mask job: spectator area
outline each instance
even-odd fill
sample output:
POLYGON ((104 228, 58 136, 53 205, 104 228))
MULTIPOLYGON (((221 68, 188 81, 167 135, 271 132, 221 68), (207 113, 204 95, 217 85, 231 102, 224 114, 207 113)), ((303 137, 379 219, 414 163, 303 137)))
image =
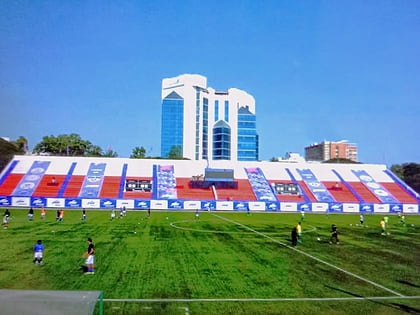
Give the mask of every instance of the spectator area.
POLYGON ((139 159, 35 156, 16 156, 0 175, 0 206, 7 206, 20 198, 26 198, 32 206, 33 199, 41 200, 52 198, 62 199, 125 200, 144 200, 150 202, 161 199, 178 199, 181 203, 194 201, 225 202, 224 206, 233 210, 236 202, 247 202, 251 205, 269 202, 280 206, 271 205, 269 209, 280 208, 282 203, 297 205, 291 208, 297 211, 301 204, 324 204, 361 205, 360 207, 384 205, 393 209, 406 208, 418 213, 419 195, 395 177, 384 165, 374 164, 321 164, 305 163, 212 161, 209 166, 207 161, 139 159), (206 170, 216 171, 224 170, 226 174, 232 174, 232 178, 222 178, 220 186, 217 177, 210 180, 204 176, 206 170), (168 189, 168 193, 162 193, 162 189, 168 189))

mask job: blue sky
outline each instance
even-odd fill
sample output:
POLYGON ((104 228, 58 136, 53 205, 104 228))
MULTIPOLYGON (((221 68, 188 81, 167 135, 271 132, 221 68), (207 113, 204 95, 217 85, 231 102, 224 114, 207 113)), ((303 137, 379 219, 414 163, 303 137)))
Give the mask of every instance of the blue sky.
POLYGON ((0 136, 7 136, 13 140, 22 135, 28 139, 31 148, 42 140, 42 136, 75 133, 104 149, 110 146, 122 157, 128 157, 135 146, 143 146, 153 157, 160 154, 161 79, 185 73, 197 73, 207 77, 209 86, 219 90, 235 87, 246 91, 256 98, 257 126, 260 137, 260 158, 264 160, 290 152, 304 153, 304 147, 314 142, 343 140, 359 144, 359 161, 367 163, 399 164, 406 162, 420 162, 419 134, 420 100, 420 0, 339 1, 189 1, 36 1, 2 0, 0 6, 0 136))

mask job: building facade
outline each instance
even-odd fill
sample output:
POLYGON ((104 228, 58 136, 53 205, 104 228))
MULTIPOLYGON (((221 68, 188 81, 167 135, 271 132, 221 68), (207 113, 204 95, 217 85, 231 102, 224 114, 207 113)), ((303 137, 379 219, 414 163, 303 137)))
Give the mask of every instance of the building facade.
POLYGON ((351 144, 344 140, 336 142, 325 141, 321 143, 313 144, 305 148, 305 157, 306 161, 324 161, 334 159, 347 159, 352 161, 357 162, 358 149, 356 144, 351 144))
POLYGON ((258 137, 256 127, 255 100, 252 95, 239 89, 231 88, 226 91, 218 91, 207 86, 207 79, 203 76, 195 74, 184 74, 173 78, 165 78, 162 82, 161 151, 161 157, 168 157, 171 151, 178 150, 183 157, 193 160, 215 160, 254 161, 258 160, 258 137))

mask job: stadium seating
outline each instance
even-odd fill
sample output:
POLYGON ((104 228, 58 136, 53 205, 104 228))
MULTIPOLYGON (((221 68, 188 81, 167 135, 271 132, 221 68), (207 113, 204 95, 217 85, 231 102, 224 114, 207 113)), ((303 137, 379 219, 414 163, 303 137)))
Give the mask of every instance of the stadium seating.
MULTIPOLYGON (((205 161, 144 159, 102 158, 37 156, 15 156, 0 175, 0 206, 66 206, 71 203, 77 206, 101 207, 105 205, 115 207, 119 204, 127 204, 136 209, 136 200, 146 201, 149 207, 153 201, 166 200, 177 200, 176 205, 188 205, 192 207, 209 207, 209 201, 213 209, 234 210, 242 210, 248 207, 264 211, 280 211, 284 202, 292 211, 307 210, 327 211, 331 208, 336 211, 397 212, 418 213, 420 196, 402 182, 383 165, 375 164, 327 164, 272 162, 248 162, 214 161, 210 162, 205 161), (213 176, 207 179, 209 185, 197 185, 201 181, 206 181, 205 171, 213 176), (138 184, 132 189, 127 186, 130 181, 138 184)), ((159 203, 164 207, 167 203, 159 203)))

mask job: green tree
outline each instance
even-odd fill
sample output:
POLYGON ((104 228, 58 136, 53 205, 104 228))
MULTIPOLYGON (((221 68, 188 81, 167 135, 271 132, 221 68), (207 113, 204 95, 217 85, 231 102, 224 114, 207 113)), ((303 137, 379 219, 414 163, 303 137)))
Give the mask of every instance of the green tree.
POLYGON ((324 163, 338 163, 355 164, 361 164, 360 162, 356 162, 352 160, 344 158, 335 158, 328 160, 322 162, 324 163))
POLYGON ((404 180, 404 170, 402 165, 397 164, 390 166, 390 170, 401 179, 404 180))
POLYGON ((418 193, 420 193, 420 164, 416 163, 405 163, 401 165, 396 164, 391 166, 390 170, 408 185, 412 188, 418 193))
POLYGON ((77 134, 63 134, 65 135, 54 136, 52 135, 43 137, 42 141, 35 146, 34 151, 36 153, 44 153, 54 155, 83 156, 95 156, 103 151, 98 149, 99 147, 93 145, 90 141, 84 140, 77 134))
POLYGON ((26 138, 22 136, 20 136, 17 140, 10 142, 14 145, 15 145, 19 152, 19 154, 24 154, 28 149, 28 142, 26 138))
POLYGON ((117 152, 116 152, 111 149, 109 149, 105 152, 104 152, 102 156, 105 157, 118 157, 118 156, 117 152))
POLYGON ((143 147, 135 147, 132 151, 132 155, 131 153, 130 158, 137 159, 142 159, 146 158, 146 149, 143 147))
POLYGON ((1 138, 0 139, 0 172, 2 171, 13 158, 14 155, 22 154, 24 152, 22 152, 12 143, 1 138))
POLYGON ((168 154, 168 158, 171 159, 182 159, 182 146, 176 145, 174 146, 172 146, 171 149, 168 154))

